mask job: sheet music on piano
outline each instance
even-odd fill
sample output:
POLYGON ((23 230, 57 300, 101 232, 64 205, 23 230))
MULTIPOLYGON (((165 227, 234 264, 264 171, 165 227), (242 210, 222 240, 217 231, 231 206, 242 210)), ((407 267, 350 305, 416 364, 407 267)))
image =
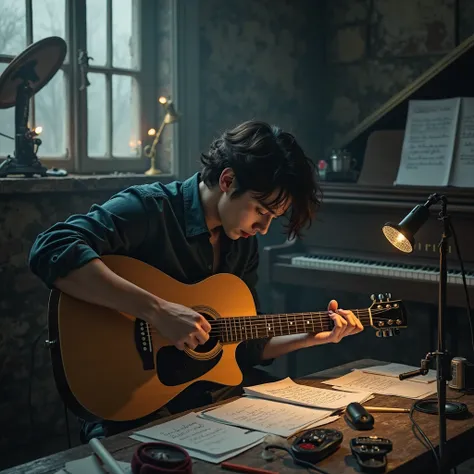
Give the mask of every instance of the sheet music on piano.
POLYGON ((408 114, 400 164, 395 184, 400 185, 445 186, 474 187, 474 98, 468 97, 457 97, 457 98, 434 100, 415 100, 409 102, 408 114))
POLYGON ((449 182, 456 140, 461 98, 456 98, 437 100, 413 100, 409 102, 407 121, 402 150, 402 155, 395 185, 420 185, 447 186, 449 182))

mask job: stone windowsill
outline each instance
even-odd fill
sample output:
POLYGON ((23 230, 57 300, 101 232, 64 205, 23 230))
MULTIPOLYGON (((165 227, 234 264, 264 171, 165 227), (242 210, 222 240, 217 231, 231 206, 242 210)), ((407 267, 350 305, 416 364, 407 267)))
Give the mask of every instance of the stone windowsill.
POLYGON ((175 177, 168 174, 153 176, 147 176, 143 174, 123 173, 116 173, 107 175, 85 175, 71 174, 65 177, 42 177, 32 178, 14 177, 0 178, 0 194, 19 194, 42 193, 71 192, 90 192, 111 191, 115 192, 133 185, 152 183, 158 181, 167 183, 173 181, 175 177))

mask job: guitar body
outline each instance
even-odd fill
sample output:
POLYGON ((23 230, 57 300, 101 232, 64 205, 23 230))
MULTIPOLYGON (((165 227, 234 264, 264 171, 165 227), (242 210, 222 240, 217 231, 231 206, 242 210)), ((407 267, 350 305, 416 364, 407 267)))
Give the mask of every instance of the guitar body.
MULTIPOLYGON (((82 301, 54 290, 51 295, 49 307, 49 338, 53 343, 51 350, 53 369, 57 386, 64 401, 74 413, 86 419, 97 418, 116 421, 135 420, 146 416, 162 407, 191 384, 198 381, 209 381, 229 386, 235 386, 241 383, 243 377, 235 357, 236 343, 223 343, 212 336, 206 344, 193 350, 179 351, 150 326, 131 316, 82 301)), ((117 274, 163 299, 193 308, 209 320, 237 316, 251 316, 257 314, 251 292, 242 280, 232 274, 216 274, 203 281, 193 285, 182 284, 153 267, 135 259, 121 256, 104 256, 103 262, 117 274)))

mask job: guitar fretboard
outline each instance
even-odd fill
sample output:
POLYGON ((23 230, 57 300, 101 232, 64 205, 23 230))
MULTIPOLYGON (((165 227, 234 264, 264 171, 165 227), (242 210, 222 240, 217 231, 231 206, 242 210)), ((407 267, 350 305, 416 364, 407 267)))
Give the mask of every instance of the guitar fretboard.
MULTIPOLYGON (((217 337, 223 342, 231 343, 246 340, 293 334, 312 333, 316 333, 333 330, 333 322, 326 312, 316 312, 314 313, 301 313, 273 314, 243 317, 228 317, 210 321, 211 327, 211 336, 217 337)), ((366 326, 369 322, 369 309, 352 310, 356 317, 366 326)))

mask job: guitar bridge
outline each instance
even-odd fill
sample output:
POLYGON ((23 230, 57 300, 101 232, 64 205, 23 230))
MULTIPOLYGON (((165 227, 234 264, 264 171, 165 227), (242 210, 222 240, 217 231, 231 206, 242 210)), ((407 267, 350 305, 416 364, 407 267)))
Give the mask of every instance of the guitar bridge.
POLYGON ((155 366, 153 354, 153 345, 150 330, 149 324, 142 320, 136 318, 134 329, 134 335, 136 348, 140 356, 144 370, 154 370, 155 366))

